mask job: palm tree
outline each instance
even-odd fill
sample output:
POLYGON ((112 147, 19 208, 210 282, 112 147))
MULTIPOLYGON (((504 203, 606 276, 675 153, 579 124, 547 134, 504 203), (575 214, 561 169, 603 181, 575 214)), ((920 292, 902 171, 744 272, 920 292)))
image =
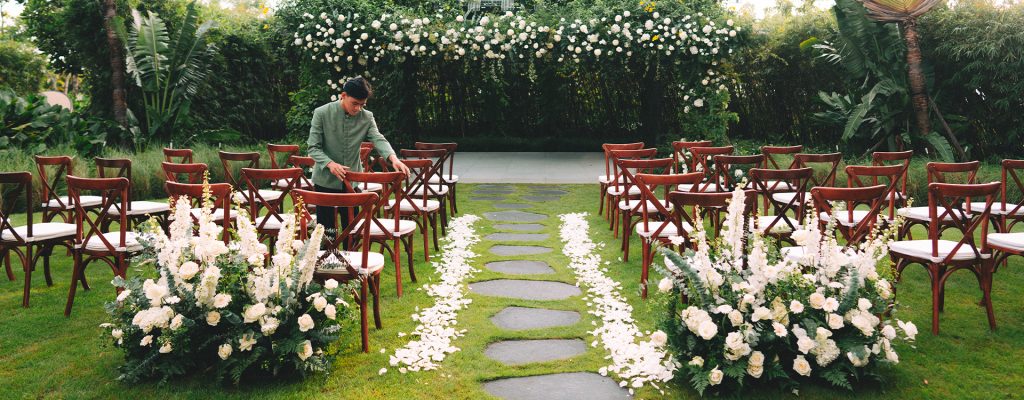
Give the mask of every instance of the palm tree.
POLYGON ((880 22, 895 22, 900 25, 907 50, 908 78, 911 95, 911 102, 914 108, 919 133, 923 138, 931 133, 928 107, 928 98, 924 75, 921 65, 922 57, 917 34, 917 18, 925 13, 938 4, 941 0, 859 0, 865 7, 870 18, 880 22))

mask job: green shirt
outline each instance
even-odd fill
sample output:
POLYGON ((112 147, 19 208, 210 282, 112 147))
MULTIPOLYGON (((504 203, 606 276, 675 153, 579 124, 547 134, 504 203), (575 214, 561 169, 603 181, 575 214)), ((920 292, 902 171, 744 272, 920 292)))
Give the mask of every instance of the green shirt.
POLYGON ((351 171, 362 172, 362 166, 359 158, 361 142, 368 141, 373 143, 377 153, 386 159, 395 154, 389 142, 379 131, 372 113, 364 109, 353 116, 347 114, 338 100, 318 107, 313 114, 308 141, 308 155, 315 160, 316 164, 313 169, 312 180, 314 184, 333 189, 342 189, 345 185, 326 167, 331 161, 349 167, 351 171))

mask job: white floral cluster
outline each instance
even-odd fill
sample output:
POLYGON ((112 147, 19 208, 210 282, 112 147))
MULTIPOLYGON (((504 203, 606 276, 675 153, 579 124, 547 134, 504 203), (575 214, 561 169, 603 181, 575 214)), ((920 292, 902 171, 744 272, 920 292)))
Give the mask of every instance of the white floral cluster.
MULTIPOLYGON (((450 221, 448 233, 440 255, 440 261, 433 262, 434 267, 441 277, 437 284, 424 285, 424 289, 435 301, 433 306, 416 312, 411 318, 419 323, 411 334, 419 339, 409 341, 406 346, 395 350, 389 361, 392 367, 398 367, 400 372, 428 370, 436 369, 446 356, 460 349, 451 343, 456 338, 465 334, 466 330, 457 330, 457 312, 469 306, 472 300, 465 297, 465 280, 478 270, 472 267, 472 260, 478 255, 470 248, 480 240, 474 229, 474 225, 480 218, 475 215, 464 215, 450 221)), ((382 367, 380 374, 386 373, 387 369, 382 367)))
MULTIPOLYGON (((369 71, 374 64, 410 57, 477 60, 491 60, 549 58, 558 62, 603 61, 610 58, 621 60, 643 55, 651 55, 678 59, 699 58, 708 66, 700 82, 703 86, 725 91, 722 75, 715 70, 724 56, 733 51, 727 45, 741 29, 730 19, 720 24, 702 13, 672 17, 653 11, 639 10, 635 13, 626 9, 613 15, 585 20, 563 18, 554 26, 539 23, 532 17, 510 12, 496 16, 486 16, 469 21, 460 14, 438 12, 433 17, 391 14, 386 13, 374 18, 360 18, 360 14, 332 16, 322 12, 318 17, 307 13, 294 35, 294 44, 308 50, 311 59, 333 66, 337 72, 350 71, 359 66, 369 71)), ((695 107, 703 107, 705 100, 691 90, 686 99, 695 107)), ((336 91, 342 83, 329 80, 327 84, 336 91)))
MULTIPOLYGON (((791 235, 802 251, 801 256, 771 260, 766 242, 760 233, 743 230, 748 224, 743 214, 744 190, 736 189, 733 194, 718 242, 709 242, 702 223, 698 222, 691 238, 698 250, 680 259, 686 265, 678 266, 666 255, 665 263, 672 276, 659 282, 659 290, 667 292, 677 285, 689 296, 688 307, 677 313, 688 332, 702 341, 705 350, 679 355, 690 358, 691 372, 706 373, 706 384, 712 386, 723 383, 725 366, 746 361, 746 374, 755 379, 760 378, 765 370, 765 352, 781 343, 793 346, 797 355, 789 361, 780 360, 778 354, 769 364, 784 365, 798 375, 811 376, 815 369, 827 368, 838 360, 845 360, 855 367, 867 367, 873 358, 893 364, 900 361, 891 344, 898 339, 896 327, 878 317, 888 310, 892 291, 889 282, 879 276, 878 266, 884 262, 893 232, 876 230, 865 242, 853 247, 846 247, 820 229, 815 211, 810 213, 802 228, 791 235), (839 342, 852 344, 847 348, 839 348, 839 342)), ((912 322, 896 321, 906 340, 913 340, 918 331, 912 322)))
POLYGON ((634 389, 649 384, 660 390, 657 383, 670 381, 677 366, 671 356, 666 354, 667 335, 660 330, 645 336, 634 323, 631 307, 620 293, 620 284, 606 275, 601 265, 602 258, 593 252, 598 246, 589 237, 589 224, 586 219, 587 213, 561 214, 560 236, 563 243, 563 252, 570 260, 569 268, 575 273, 579 284, 586 286, 588 306, 593 307, 589 312, 601 320, 597 328, 591 333, 597 337, 592 346, 602 345, 610 354, 612 364, 599 370, 602 375, 613 373, 618 377, 620 386, 629 386, 631 395, 634 389))

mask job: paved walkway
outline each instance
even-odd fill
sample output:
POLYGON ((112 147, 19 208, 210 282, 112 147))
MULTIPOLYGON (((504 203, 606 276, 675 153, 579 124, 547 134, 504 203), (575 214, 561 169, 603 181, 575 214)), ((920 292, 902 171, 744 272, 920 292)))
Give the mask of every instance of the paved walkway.
POLYGON ((588 153, 580 152, 456 152, 453 172, 460 176, 460 183, 595 183, 597 176, 604 173, 604 160, 601 152, 588 153))

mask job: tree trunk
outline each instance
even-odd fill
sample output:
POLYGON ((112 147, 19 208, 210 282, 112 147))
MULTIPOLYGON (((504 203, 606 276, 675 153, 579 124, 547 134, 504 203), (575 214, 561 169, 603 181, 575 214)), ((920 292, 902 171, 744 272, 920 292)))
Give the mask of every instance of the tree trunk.
POLYGON ((926 89, 924 74, 921 67, 922 57, 916 30, 916 19, 911 18, 902 23, 904 39, 907 47, 908 78, 911 94, 911 101, 914 109, 919 136, 923 137, 931 132, 928 108, 928 100, 926 89))
POLYGON ((104 0, 104 27, 106 31, 107 42, 110 53, 112 96, 113 113, 116 121, 122 126, 127 127, 127 104, 125 84, 126 68, 123 53, 123 47, 121 41, 118 37, 114 28, 115 19, 117 15, 116 0, 104 0))

